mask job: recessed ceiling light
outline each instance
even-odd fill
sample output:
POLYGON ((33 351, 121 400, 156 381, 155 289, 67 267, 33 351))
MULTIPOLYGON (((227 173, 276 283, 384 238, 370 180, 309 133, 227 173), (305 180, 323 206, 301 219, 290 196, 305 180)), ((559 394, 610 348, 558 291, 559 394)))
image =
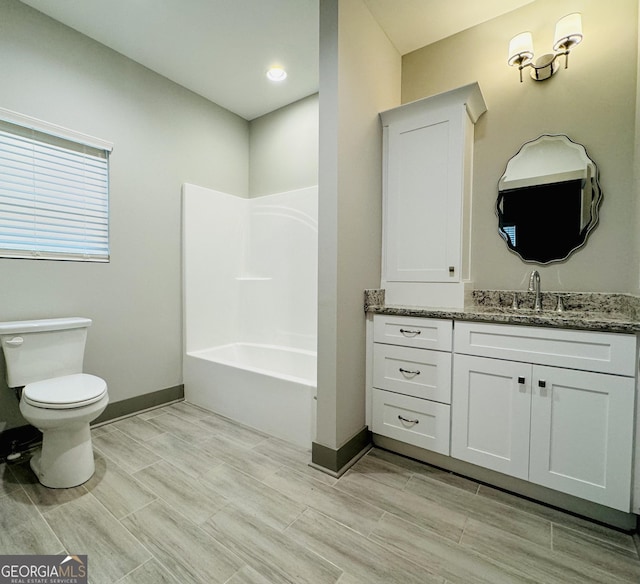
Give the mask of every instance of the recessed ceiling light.
POLYGON ((270 80, 275 81, 282 81, 287 78, 287 73, 282 67, 276 66, 270 68, 267 72, 267 76, 270 80))

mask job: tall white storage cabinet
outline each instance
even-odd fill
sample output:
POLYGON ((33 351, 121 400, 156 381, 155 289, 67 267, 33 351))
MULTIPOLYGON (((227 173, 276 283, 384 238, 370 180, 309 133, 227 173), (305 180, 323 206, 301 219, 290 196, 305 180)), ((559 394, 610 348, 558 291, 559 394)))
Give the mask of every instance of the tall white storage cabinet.
POLYGON ((380 113, 383 129, 383 258, 381 287, 386 290, 386 299, 389 304, 462 308, 464 296, 464 281, 469 279, 469 249, 471 182, 474 124, 487 109, 478 84, 474 84, 423 99, 380 113))

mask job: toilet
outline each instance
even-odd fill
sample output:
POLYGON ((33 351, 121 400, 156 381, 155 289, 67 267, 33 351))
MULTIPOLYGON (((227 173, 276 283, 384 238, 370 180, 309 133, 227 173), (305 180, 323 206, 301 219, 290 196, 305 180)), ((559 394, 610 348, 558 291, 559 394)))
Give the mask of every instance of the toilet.
POLYGON ((92 478, 95 468, 89 423, 103 412, 108 403, 107 384, 103 379, 82 372, 87 329, 93 323, 89 318, 71 317, 65 318, 0 322, 0 342, 5 356, 7 383, 10 388, 23 388, 19 408, 25 419, 42 432, 42 449, 31 458, 31 468, 44 486, 52 488, 70 488, 81 484, 92 478))

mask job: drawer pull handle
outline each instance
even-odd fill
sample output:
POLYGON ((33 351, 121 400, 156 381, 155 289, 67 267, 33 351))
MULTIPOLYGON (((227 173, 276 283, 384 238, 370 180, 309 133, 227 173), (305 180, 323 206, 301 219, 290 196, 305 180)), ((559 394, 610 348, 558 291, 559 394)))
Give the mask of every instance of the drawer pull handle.
POLYGON ((398 419, 402 421, 403 422, 413 424, 418 424, 419 422, 419 420, 418 419, 412 420, 402 417, 404 416, 398 415, 398 419))
POLYGON ((518 379, 518 384, 524 384, 525 382, 525 377, 519 376, 518 379))
POLYGON ((401 368, 399 368, 399 370, 402 374, 406 375, 410 375, 415 376, 420 374, 420 370, 412 371, 401 368))
POLYGON ((404 335, 413 337, 421 334, 421 330, 414 330, 402 329, 401 327, 400 332, 404 335))
POLYGON ((538 386, 541 388, 546 388, 546 381, 544 380, 539 380, 538 382, 538 386))

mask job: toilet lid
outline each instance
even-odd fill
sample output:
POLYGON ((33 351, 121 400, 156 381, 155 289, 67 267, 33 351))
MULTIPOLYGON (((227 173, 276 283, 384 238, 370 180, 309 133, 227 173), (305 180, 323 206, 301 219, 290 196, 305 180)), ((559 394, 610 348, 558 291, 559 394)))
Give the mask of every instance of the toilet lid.
POLYGON ((105 381, 99 377, 88 374, 74 374, 31 383, 24 387, 22 398, 25 402, 36 407, 52 409, 70 409, 89 405, 101 399, 107 393, 107 386, 105 381))

